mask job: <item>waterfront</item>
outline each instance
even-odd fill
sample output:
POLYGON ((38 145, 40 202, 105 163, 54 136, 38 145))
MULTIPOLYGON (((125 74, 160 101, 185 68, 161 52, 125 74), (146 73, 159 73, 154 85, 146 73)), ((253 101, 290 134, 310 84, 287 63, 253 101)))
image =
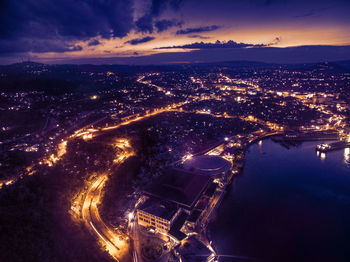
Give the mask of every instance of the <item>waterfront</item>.
POLYGON ((316 155, 315 147, 319 142, 306 142, 298 146, 287 149, 269 139, 263 141, 262 146, 257 143, 248 148, 246 156, 246 162, 243 172, 235 180, 220 207, 216 219, 210 226, 211 237, 219 254, 230 255, 235 255, 257 261, 349 261, 350 253, 347 246, 350 229, 349 221, 350 217, 350 164, 348 152, 344 150, 327 153, 325 158, 316 155))

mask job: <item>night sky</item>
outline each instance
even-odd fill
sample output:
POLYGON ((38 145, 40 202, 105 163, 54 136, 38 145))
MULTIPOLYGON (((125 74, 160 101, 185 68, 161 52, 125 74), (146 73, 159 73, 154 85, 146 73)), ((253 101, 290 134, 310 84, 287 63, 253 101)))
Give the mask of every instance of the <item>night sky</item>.
POLYGON ((350 1, 300 0, 218 0, 214 1, 204 0, 156 0, 150 1, 122 0, 0 0, 0 64, 6 64, 29 59, 34 61, 52 63, 116 63, 137 64, 202 62, 240 60, 287 63, 330 61, 350 59, 350 1))

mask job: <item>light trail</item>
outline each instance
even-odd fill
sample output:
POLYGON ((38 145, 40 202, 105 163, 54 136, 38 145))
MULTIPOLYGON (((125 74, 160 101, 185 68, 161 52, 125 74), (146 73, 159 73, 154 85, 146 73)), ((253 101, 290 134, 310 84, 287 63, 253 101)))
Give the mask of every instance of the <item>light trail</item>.
POLYGON ((93 229, 97 234, 108 246, 112 247, 110 243, 108 243, 110 242, 104 239, 104 238, 98 231, 95 227, 91 221, 90 224, 93 229))
MULTIPOLYGON (((151 81, 146 81, 143 79, 147 76, 144 75, 142 76, 140 76, 136 81, 142 84, 148 85, 153 87, 157 89, 157 91, 162 92, 163 92, 165 95, 170 96, 172 95, 170 91, 167 91, 163 88, 157 85, 151 83, 151 81)), ((148 74, 148 76, 155 75, 159 75, 156 73, 154 74, 148 74)))
POLYGON ((125 126, 135 122, 137 122, 145 119, 165 112, 178 111, 180 111, 177 109, 187 103, 189 102, 187 101, 183 101, 185 102, 175 103, 167 106, 167 107, 155 109, 153 111, 142 116, 136 116, 133 118, 127 120, 118 124, 106 127, 99 129, 95 129, 91 128, 87 129, 84 128, 76 131, 75 132, 74 134, 70 136, 70 138, 83 137, 90 139, 97 135, 99 135, 95 133, 100 133, 104 131, 107 131, 117 129, 121 127, 121 126, 125 126))
MULTIPOLYGON (((115 232, 108 226, 106 224, 101 217, 98 209, 97 204, 101 202, 102 192, 105 184, 108 178, 108 174, 102 174, 95 179, 95 180, 86 191, 86 195, 82 206, 81 213, 84 222, 87 227, 92 229, 102 241, 102 243, 107 243, 106 250, 112 257, 118 261, 122 257, 127 255, 129 246, 127 242, 120 235, 115 232)), ((124 162, 126 159, 134 154, 133 150, 131 147, 130 142, 126 139, 117 139, 114 145, 115 147, 119 147, 123 152, 122 157, 118 159, 117 163, 118 165, 124 162)), ((83 192, 80 194, 84 194, 83 192)))
POLYGON ((107 244, 106 250, 115 260, 119 261, 118 256, 122 255, 121 254, 120 249, 113 241, 115 239, 114 232, 109 229, 100 217, 97 206, 101 199, 101 193, 103 189, 105 183, 107 179, 107 175, 102 175, 97 178, 87 191, 85 200, 83 204, 82 213, 83 220, 88 227, 92 228, 93 232, 95 232, 99 238, 103 243, 107 244))

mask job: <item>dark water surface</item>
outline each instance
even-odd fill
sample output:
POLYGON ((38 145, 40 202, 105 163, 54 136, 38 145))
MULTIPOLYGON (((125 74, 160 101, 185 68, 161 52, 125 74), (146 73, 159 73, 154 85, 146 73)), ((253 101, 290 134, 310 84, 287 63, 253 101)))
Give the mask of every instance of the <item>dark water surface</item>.
MULTIPOLYGON (((316 155, 315 146, 318 142, 306 142, 297 147, 287 149, 271 140, 264 140, 262 146, 255 144, 247 150, 245 168, 233 183, 218 211, 216 220, 210 225, 211 237, 219 254, 230 254, 247 257, 251 261, 279 261, 283 262, 292 261, 327 261, 331 262, 350 261, 350 153, 343 150, 327 153, 325 160, 316 155)), ((220 261, 242 261, 230 259, 220 261)))

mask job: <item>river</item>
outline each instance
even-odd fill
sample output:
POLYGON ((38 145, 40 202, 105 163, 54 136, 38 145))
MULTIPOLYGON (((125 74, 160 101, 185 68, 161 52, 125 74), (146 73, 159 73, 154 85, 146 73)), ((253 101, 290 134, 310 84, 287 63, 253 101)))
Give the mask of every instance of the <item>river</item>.
POLYGON ((316 156, 315 145, 320 142, 305 142, 298 146, 287 149, 267 138, 261 145, 257 143, 250 146, 246 153, 246 161, 244 169, 233 182, 218 210, 215 221, 210 224, 209 228, 212 240, 219 254, 239 256, 243 259, 223 258, 219 261, 273 261, 313 261, 318 262, 322 261, 341 262, 350 261, 350 155, 349 150, 342 150, 328 153, 325 157, 316 156))

